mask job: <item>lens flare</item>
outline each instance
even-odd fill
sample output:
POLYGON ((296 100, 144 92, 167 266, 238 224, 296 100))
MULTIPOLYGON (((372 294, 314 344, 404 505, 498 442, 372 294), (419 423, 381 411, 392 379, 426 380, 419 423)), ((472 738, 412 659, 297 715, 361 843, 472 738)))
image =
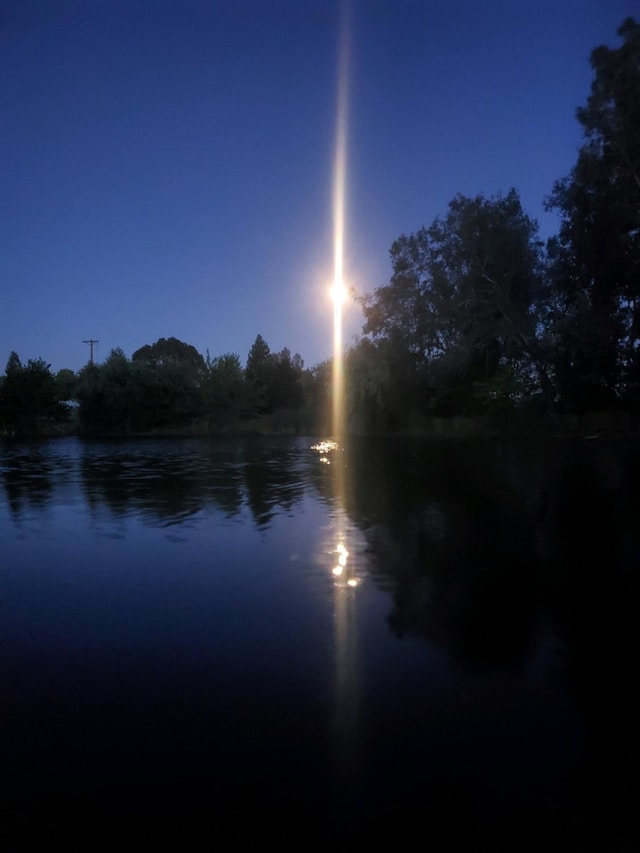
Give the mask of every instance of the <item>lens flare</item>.
MULTIPOLYGON (((333 189, 333 230, 334 268, 332 294, 334 308, 333 375, 333 410, 332 425, 334 437, 342 437, 344 433, 343 343, 342 324, 342 308, 346 293, 344 281, 345 199, 347 135, 348 84, 349 64, 349 29, 346 14, 342 21, 339 50, 337 111, 333 189)), ((343 5, 343 13, 348 10, 343 5)))
POLYGON ((339 51, 335 152, 333 178, 333 246, 334 264, 331 296, 333 303, 333 324, 332 433, 336 447, 332 454, 331 478, 334 496, 334 531, 336 546, 333 555, 332 568, 334 597, 335 665, 335 714, 336 754, 339 764, 338 784, 346 802, 351 794, 351 782, 358 777, 358 738, 359 666, 356 600, 358 596, 351 588, 359 584, 354 568, 348 564, 349 553, 347 540, 345 472, 347 467, 343 365, 343 345, 342 314, 346 293, 344 271, 347 123, 350 19, 351 10, 349 0, 342 0, 339 51))
POLYGON ((346 301, 347 297, 347 290, 343 282, 337 282, 333 284, 330 290, 330 295, 333 302, 342 304, 346 301))

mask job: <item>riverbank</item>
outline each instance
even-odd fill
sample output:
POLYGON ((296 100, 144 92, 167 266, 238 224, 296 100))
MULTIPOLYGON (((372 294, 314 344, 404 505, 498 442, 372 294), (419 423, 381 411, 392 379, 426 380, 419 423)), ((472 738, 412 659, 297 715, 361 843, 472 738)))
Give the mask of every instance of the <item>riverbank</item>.
MULTIPOLYGON (((368 432, 347 426, 349 434, 361 436, 372 434, 431 438, 441 440, 451 439, 560 437, 589 439, 622 437, 627 438, 640 437, 640 420, 638 416, 627 411, 594 411, 579 414, 569 413, 552 416, 513 412, 498 415, 431 417, 414 418, 410 425, 397 430, 368 432)), ((76 436, 83 438, 114 438, 235 436, 244 435, 291 435, 326 436, 332 429, 303 412, 284 410, 222 426, 205 419, 179 425, 169 425, 144 431, 109 431, 83 430, 77 418, 45 428, 36 436, 5 435, 0 437, 7 439, 32 438, 50 438, 76 436)))

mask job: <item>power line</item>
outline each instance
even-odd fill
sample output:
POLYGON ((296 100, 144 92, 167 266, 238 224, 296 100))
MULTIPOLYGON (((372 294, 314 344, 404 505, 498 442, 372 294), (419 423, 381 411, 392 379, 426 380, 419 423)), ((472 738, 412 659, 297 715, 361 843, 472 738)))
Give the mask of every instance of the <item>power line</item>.
POLYGON ((99 340, 93 339, 89 339, 87 340, 83 340, 83 343, 90 345, 90 364, 93 365, 94 361, 94 345, 99 343, 99 340))

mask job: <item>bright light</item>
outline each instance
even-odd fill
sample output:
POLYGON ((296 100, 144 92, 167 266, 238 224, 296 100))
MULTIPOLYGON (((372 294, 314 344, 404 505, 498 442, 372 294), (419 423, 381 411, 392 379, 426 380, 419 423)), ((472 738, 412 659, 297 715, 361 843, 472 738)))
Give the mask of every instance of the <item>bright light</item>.
POLYGON ((349 7, 345 4, 342 8, 342 17, 339 51, 337 106, 333 190, 333 229, 334 261, 332 296, 334 311, 333 382, 333 434, 338 437, 344 434, 343 346, 342 337, 342 306, 346 296, 343 273, 346 212, 346 202, 347 117, 348 107, 349 46, 349 7))
POLYGON ((349 553, 343 543, 339 541, 335 552, 337 555, 337 563, 332 570, 332 574, 336 577, 340 577, 343 573, 346 567, 349 553))
POLYGON ((322 440, 316 443, 311 446, 311 450, 324 454, 325 454, 338 449, 339 446, 337 442, 330 439, 322 440))
POLYGON ((333 302, 338 305, 342 305, 346 301, 348 294, 347 290, 343 282, 339 280, 339 282, 334 283, 330 290, 330 295, 333 302))

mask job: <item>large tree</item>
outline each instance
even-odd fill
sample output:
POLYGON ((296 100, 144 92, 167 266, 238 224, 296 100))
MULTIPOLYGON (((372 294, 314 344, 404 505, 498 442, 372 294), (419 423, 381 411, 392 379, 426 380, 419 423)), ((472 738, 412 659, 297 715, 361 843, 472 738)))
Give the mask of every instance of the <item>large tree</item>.
POLYGON ((559 233, 549 244, 552 299, 548 319, 549 337, 555 353, 555 370, 565 399, 577 409, 611 405, 621 396, 638 398, 640 387, 640 26, 629 17, 617 31, 623 42, 618 48, 599 47, 590 54, 594 76, 587 104, 576 113, 585 135, 576 164, 567 177, 556 183, 547 205, 559 211, 561 218, 559 233))
MULTIPOLYGON (((207 369, 205 360, 195 347, 174 337, 158 339, 154 344, 143 346, 132 354, 132 362, 142 375, 145 369, 153 372, 153 393, 156 411, 155 419, 156 425, 178 425, 203 415, 203 386, 206 379, 207 369)), ((142 381, 145 386, 152 384, 149 377, 142 376, 142 381)))
POLYGON ((161 338, 151 345, 145 345, 134 352, 131 361, 143 363, 153 368, 160 369, 166 367, 177 367, 189 374, 194 381, 198 381, 205 369, 205 360, 193 345, 188 344, 174 337, 167 338, 161 338))
POLYGON ((414 398, 420 386, 424 403, 425 393, 442 402, 446 397, 452 410, 470 410, 482 395, 519 392, 534 379, 551 395, 552 391, 537 345, 534 308, 541 286, 541 249, 536 223, 524 213, 517 191, 511 190, 507 195, 467 197, 458 194, 450 203, 446 217, 436 219, 431 226, 396 240, 390 249, 393 273, 389 283, 362 300, 365 319, 363 331, 376 342, 384 342, 396 379, 395 394, 399 383, 410 381, 412 387, 407 389, 414 398))

